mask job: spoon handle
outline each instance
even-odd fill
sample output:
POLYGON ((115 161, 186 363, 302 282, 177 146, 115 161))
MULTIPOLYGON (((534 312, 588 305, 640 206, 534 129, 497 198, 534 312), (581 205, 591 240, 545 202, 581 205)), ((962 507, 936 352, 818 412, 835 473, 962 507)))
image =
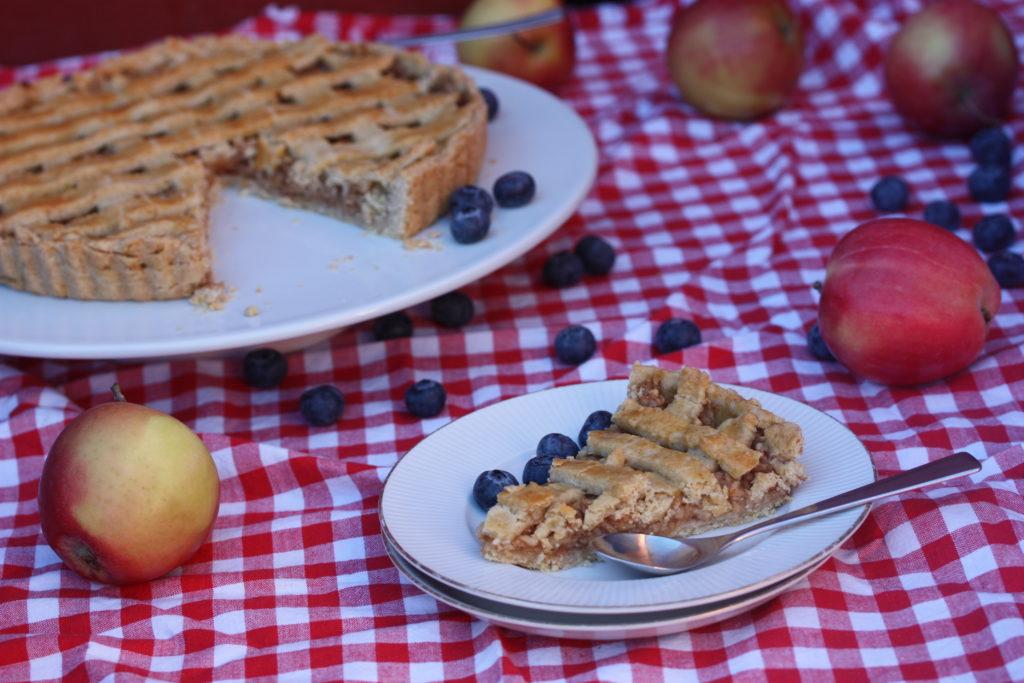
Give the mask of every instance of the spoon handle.
POLYGON ((854 489, 759 523, 740 531, 729 541, 730 545, 753 535, 778 528, 792 523, 822 516, 861 505, 885 497, 956 477, 974 473, 981 469, 981 463, 968 453, 959 452, 940 459, 854 489))

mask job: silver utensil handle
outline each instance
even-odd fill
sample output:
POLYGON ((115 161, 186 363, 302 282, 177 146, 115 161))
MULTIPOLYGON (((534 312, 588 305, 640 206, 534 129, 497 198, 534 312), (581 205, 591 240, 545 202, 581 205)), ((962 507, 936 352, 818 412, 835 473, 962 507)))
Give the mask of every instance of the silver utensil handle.
POLYGON ((529 29, 556 23, 565 17, 565 10, 561 7, 530 15, 520 19, 497 23, 466 29, 461 29, 448 32, 396 38, 381 38, 379 42, 398 47, 429 44, 443 42, 459 42, 514 33, 529 29))
POLYGON ((975 473, 981 469, 981 463, 968 453, 960 452, 851 490, 754 525, 738 533, 730 544, 760 533, 787 525, 799 520, 806 520, 858 506, 885 497, 960 476, 975 473))

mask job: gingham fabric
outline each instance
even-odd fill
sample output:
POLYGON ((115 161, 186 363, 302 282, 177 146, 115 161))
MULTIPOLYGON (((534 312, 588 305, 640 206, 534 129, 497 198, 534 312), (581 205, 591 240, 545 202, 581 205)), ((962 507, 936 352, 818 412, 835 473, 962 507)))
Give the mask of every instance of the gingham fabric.
MULTIPOLYGON (((597 185, 567 224, 533 252, 464 289, 476 304, 477 316, 462 331, 437 328, 421 308, 413 310, 415 337, 376 343, 365 324, 289 357, 289 375, 279 390, 253 391, 241 381, 239 359, 128 363, 0 359, 0 680, 119 677, 248 679, 264 677, 364 680, 661 680, 743 678, 886 680, 929 679, 1024 679, 1024 407, 1024 290, 1005 291, 982 355, 969 370, 927 387, 894 389, 859 380, 838 364, 819 362, 806 351, 805 334, 816 318, 815 282, 839 236, 874 215, 866 194, 881 174, 901 174, 914 188, 909 213, 919 216, 924 202, 944 196, 959 203, 968 227, 983 213, 964 187, 972 165, 965 144, 929 142, 906 127, 886 100, 880 74, 885 42, 920 2, 803 1, 807 64, 796 99, 783 112, 749 125, 708 121, 680 102, 669 82, 663 50, 673 4, 661 1, 577 11, 579 60, 573 80, 560 94, 585 117, 600 145, 597 185), (824 565, 784 594, 749 613, 695 631, 653 639, 599 643, 534 637, 496 628, 435 602, 404 579, 385 555, 376 512, 383 481, 398 458, 426 434, 482 405, 555 385, 626 376, 630 363, 652 358, 651 336, 659 321, 675 316, 696 320, 704 343, 657 359, 669 368, 684 363, 711 369, 715 378, 777 392, 822 409, 860 436, 883 476, 963 449, 983 460, 982 473, 878 504, 858 532, 824 565), (122 588, 90 584, 64 568, 41 537, 36 497, 43 456, 62 428, 83 410, 106 400, 115 379, 130 398, 175 415, 200 433, 214 455, 222 480, 222 505, 212 537, 182 569, 152 583, 122 588), (589 233, 604 236, 619 250, 614 272, 563 290, 547 289, 538 280, 544 258, 589 233), (345 392, 346 410, 335 428, 308 428, 296 410, 301 391, 329 381, 345 392), (561 366, 552 355, 553 336, 570 322, 587 325, 598 338, 598 353, 580 367, 561 366), (405 387, 421 377, 439 379, 449 392, 446 410, 435 419, 417 420, 401 407, 405 387)), ((373 18, 275 9, 236 30, 274 38, 317 32, 358 39, 451 28, 451 18, 373 18)), ((1019 41, 1024 35, 1024 3, 993 0, 1019 41)), ((2 72, 7 83, 43 72, 80 68, 92 58, 2 72)), ((1024 189, 1019 181, 1009 207, 985 206, 1024 217, 1024 189)), ((1024 118, 1008 124, 1024 144, 1024 118)), ((1016 111, 1024 111, 1024 91, 1017 89, 1016 111)))

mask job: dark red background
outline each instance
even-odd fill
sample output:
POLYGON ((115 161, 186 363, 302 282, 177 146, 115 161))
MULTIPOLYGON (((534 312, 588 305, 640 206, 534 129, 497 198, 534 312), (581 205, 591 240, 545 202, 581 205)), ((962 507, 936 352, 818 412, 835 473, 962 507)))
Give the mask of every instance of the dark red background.
MULTIPOLYGON (((165 35, 194 33, 227 28, 247 17, 257 14, 269 0, 1 0, 0 5, 0 64, 14 65, 37 62, 63 56, 90 53, 142 44, 165 35)), ((294 4, 307 9, 326 9, 350 12, 390 13, 433 13, 460 12, 471 0, 298 0, 278 4, 294 4)))

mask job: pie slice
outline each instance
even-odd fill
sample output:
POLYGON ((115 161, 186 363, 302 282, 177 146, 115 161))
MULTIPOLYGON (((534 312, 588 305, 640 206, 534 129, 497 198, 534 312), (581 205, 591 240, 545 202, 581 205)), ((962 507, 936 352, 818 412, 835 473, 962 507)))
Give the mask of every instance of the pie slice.
POLYGON ((707 374, 691 367, 672 372, 635 364, 629 380, 627 396, 613 416, 611 430, 591 431, 586 445, 575 458, 554 460, 548 485, 511 486, 502 491, 478 531, 484 558, 534 569, 557 571, 591 559, 590 542, 596 535, 612 532, 640 532, 667 535, 689 535, 767 515, 791 497, 792 490, 806 478, 803 467, 797 460, 804 446, 800 428, 761 407, 757 402, 711 382, 707 374))
POLYGON ((81 299, 149 300, 187 297, 210 280, 211 262, 207 239, 209 213, 216 177, 242 184, 273 199, 330 214, 390 237, 410 238, 443 213, 453 189, 476 180, 486 143, 486 105, 472 81, 457 68, 432 64, 420 55, 373 44, 333 43, 319 36, 288 43, 261 42, 233 35, 190 40, 171 39, 75 75, 50 77, 0 90, 0 284, 40 294, 81 299))

